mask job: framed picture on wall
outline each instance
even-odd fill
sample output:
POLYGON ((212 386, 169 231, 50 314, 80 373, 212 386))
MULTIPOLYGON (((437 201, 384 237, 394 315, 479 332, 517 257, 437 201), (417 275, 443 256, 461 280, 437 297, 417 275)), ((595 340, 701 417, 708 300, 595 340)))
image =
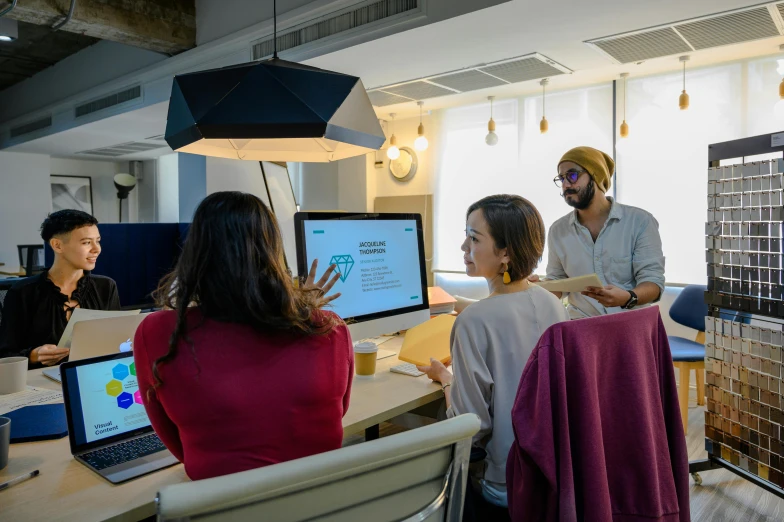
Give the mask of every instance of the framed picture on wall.
POLYGON ((93 199, 91 183, 91 178, 88 176, 76 176, 50 175, 51 182, 52 208, 53 212, 65 209, 70 209, 81 210, 93 216, 93 199))

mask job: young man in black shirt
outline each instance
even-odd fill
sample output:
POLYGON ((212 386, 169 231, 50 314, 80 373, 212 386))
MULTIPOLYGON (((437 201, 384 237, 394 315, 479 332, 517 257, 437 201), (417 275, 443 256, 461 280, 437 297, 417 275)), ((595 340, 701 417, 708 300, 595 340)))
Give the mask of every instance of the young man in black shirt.
POLYGON ((74 309, 78 307, 89 309, 108 310, 120 310, 120 304, 116 284, 111 278, 91 274, 101 250, 98 222, 93 216, 79 210, 63 210, 50 214, 41 226, 41 237, 53 249, 55 258, 52 266, 40 274, 21 280, 8 291, 5 299, 0 327, 0 357, 19 356, 29 357, 29 369, 58 364, 68 356, 69 349, 56 346, 74 309))

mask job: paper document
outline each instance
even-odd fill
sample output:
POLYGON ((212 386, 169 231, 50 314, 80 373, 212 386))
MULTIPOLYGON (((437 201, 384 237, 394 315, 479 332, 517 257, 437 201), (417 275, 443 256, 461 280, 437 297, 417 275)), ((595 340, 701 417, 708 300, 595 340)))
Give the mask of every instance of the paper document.
POLYGON ((93 310, 81 308, 74 309, 63 333, 57 345, 60 348, 70 348, 74 325, 75 324, 82 321, 136 315, 140 313, 140 310, 118 311, 93 310))
POLYGON ((63 393, 60 391, 50 390, 28 386, 27 389, 21 392, 5 395, 0 395, 0 415, 4 415, 12 411, 22 408, 22 407, 63 402, 63 393))
POLYGON ((587 287, 604 287, 596 273, 576 277, 558 280, 542 281, 535 284, 551 292, 572 292, 576 293, 584 291, 587 287))

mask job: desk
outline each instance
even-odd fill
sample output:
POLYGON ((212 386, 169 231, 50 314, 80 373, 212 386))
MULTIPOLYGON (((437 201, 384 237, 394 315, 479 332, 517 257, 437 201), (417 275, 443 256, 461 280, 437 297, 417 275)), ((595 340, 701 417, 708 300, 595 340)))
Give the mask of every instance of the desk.
MULTIPOLYGON (((12 276, 23 277, 25 276, 25 271, 23 267, 20 267, 19 271, 17 272, 9 272, 0 270, 0 275, 12 276)), ((1 267, 6 265, 4 263, 0 263, 0 267, 1 267)))
MULTIPOLYGON (((11 445, 9 463, 6 469, 0 471, 0 482, 36 469, 41 471, 41 475, 0 493, 0 521, 52 520, 93 521, 97 520, 136 521, 155 514, 154 497, 163 486, 188 480, 182 465, 177 465, 139 478, 118 486, 114 486, 72 458, 67 437, 59 440, 11 445)), ((443 397, 440 386, 431 382, 426 376, 415 378, 390 372, 388 368, 400 363, 396 356, 378 361, 376 377, 372 379, 354 379, 350 407, 343 420, 344 434, 348 436, 376 426, 381 422, 443 397)), ((40 369, 28 372, 28 384, 49 389, 59 389, 59 385, 43 376, 40 369)), ((402 342, 402 336, 380 345, 385 349, 399 352, 402 342)))

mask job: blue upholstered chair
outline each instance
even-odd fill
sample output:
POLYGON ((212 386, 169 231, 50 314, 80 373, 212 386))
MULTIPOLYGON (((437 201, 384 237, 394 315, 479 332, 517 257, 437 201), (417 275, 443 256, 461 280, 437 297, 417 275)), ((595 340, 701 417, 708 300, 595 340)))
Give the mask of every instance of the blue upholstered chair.
POLYGON ((688 428, 688 404, 690 375, 692 368, 696 373, 697 405, 705 405, 704 379, 705 375, 705 348, 704 344, 705 336, 705 318, 708 314, 708 307, 704 300, 704 292, 708 289, 701 285, 687 285, 681 292, 673 303, 669 311, 670 318, 675 322, 698 331, 696 339, 692 340, 676 336, 668 336, 674 366, 679 369, 679 401, 685 434, 688 428))

